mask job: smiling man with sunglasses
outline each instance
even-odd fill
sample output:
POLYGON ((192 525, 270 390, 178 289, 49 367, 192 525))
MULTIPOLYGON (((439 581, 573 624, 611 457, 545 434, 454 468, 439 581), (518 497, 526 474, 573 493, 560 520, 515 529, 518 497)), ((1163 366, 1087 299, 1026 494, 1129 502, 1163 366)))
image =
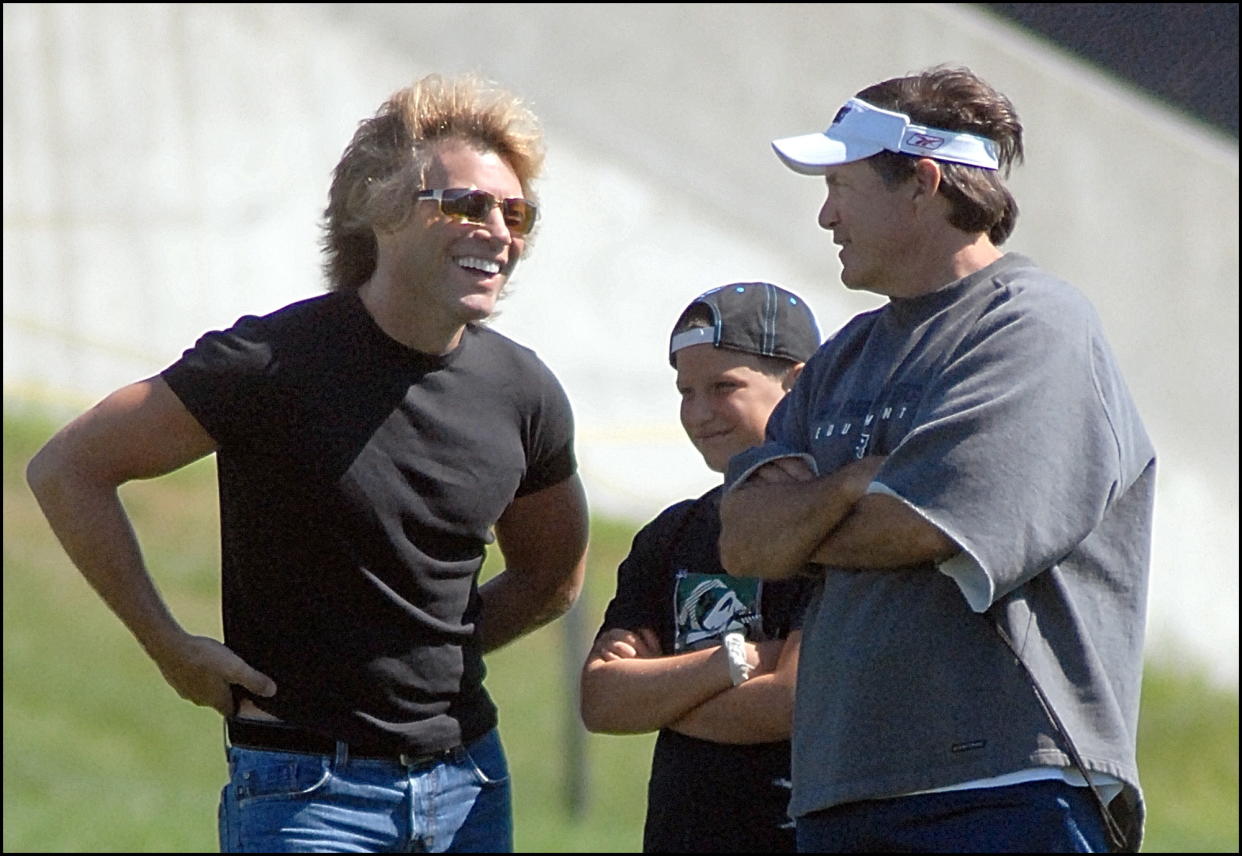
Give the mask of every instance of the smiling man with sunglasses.
POLYGON ((359 128, 334 172, 324 224, 329 292, 207 334, 161 374, 122 388, 62 429, 29 464, 28 479, 52 527, 79 569, 124 622, 180 695, 224 715, 230 780, 220 796, 220 840, 223 851, 491 852, 512 850, 511 793, 495 708, 483 684, 483 655, 566 612, 582 588, 588 513, 575 462, 571 408, 558 381, 532 351, 483 326, 531 237, 538 211, 531 186, 542 165, 542 138, 535 117, 513 96, 471 76, 448 81, 433 75, 395 94, 359 128), (224 643, 184 631, 159 597, 115 489, 125 481, 162 475, 214 452, 218 460, 222 539, 224 643), (498 542, 507 569, 478 586, 486 545, 498 542))

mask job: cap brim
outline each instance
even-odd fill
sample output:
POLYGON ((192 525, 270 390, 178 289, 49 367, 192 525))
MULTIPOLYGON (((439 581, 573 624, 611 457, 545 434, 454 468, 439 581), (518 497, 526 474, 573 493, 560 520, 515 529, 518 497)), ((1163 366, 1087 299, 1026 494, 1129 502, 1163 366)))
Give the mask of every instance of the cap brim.
POLYGON ((828 167, 847 163, 869 157, 881 151, 883 147, 877 144, 846 143, 829 137, 821 132, 774 140, 771 144, 776 153, 788 168, 805 175, 823 175, 828 167))

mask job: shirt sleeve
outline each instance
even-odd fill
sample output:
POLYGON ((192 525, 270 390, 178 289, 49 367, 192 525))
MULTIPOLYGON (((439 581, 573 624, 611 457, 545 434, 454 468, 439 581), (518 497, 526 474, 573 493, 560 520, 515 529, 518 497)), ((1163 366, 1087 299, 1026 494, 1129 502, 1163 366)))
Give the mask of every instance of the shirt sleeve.
POLYGON ((571 405, 561 383, 541 361, 538 365, 539 380, 536 403, 529 422, 527 442, 527 465, 526 474, 516 492, 517 497, 527 495, 562 482, 577 471, 574 443, 574 422, 571 405))
POLYGON ((255 316, 243 316, 228 330, 207 332, 174 363, 160 374, 188 410, 221 447, 245 445, 254 439, 255 426, 269 423, 272 414, 286 412, 288 402, 282 401, 280 391, 270 381, 273 347, 267 339, 265 321, 255 316))
POLYGON ((742 484, 756 471, 767 464, 778 460, 791 458, 803 461, 814 475, 818 475, 817 463, 812 455, 802 452, 798 452, 781 443, 770 442, 754 447, 737 454, 730 459, 726 472, 724 492, 728 493, 742 484))
POLYGON ((1119 441, 1101 390, 1113 366, 1093 311, 1083 300, 1058 293, 1035 302, 1028 295, 1000 302, 981 315, 974 330, 934 377, 914 426, 892 453, 871 489, 900 497, 963 547, 964 553, 944 564, 941 569, 956 580, 973 609, 980 612, 1066 555, 1098 525, 1110 501, 1124 489, 1119 441))
POLYGON ((665 565, 668 548, 667 540, 675 523, 692 510, 693 501, 686 501, 672 506, 638 532, 633 540, 630 552, 618 568, 616 593, 607 608, 597 635, 611 629, 633 630, 642 627, 648 627, 656 631, 663 643, 667 635, 665 625, 671 621, 671 602, 666 604, 662 594, 665 588, 662 584, 668 571, 665 565), (668 613, 661 614, 662 606, 667 606, 668 613))

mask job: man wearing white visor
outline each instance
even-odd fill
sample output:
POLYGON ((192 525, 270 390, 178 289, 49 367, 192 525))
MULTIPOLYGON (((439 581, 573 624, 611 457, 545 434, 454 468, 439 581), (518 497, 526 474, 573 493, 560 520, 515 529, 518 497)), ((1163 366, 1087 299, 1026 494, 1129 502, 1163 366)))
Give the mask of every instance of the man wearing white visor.
POLYGON ((1155 454, 1092 306, 1080 292, 1023 256, 998 249, 1012 233, 1019 209, 1002 180, 1023 155, 1021 122, 1009 100, 967 69, 939 68, 866 87, 844 105, 826 131, 774 140, 776 155, 797 173, 823 176, 828 193, 818 219, 840 247, 843 284, 889 298, 882 307, 856 316, 821 347, 768 423, 764 444, 730 460, 722 506, 721 560, 730 574, 774 579, 809 573, 819 581, 804 620, 792 740, 792 800, 799 850, 806 852, 1089 852, 1140 848, 1145 814, 1135 755, 1150 552, 1155 454), (860 500, 847 489, 856 463, 871 460, 876 475, 860 500))
POLYGON ((905 114, 877 107, 857 98, 851 98, 838 112, 829 128, 822 133, 810 134, 774 141, 774 147, 785 163, 796 171, 805 174, 823 174, 826 165, 861 160, 885 150, 992 169, 999 167, 997 145, 992 140, 972 134, 912 124, 905 114))

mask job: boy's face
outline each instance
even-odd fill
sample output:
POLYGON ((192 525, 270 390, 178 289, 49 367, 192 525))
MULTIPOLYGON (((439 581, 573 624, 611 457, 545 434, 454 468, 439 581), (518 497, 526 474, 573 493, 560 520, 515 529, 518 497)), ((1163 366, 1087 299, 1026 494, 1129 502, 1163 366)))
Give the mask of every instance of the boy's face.
POLYGON ((723 473, 731 457, 763 441, 766 424, 773 409, 786 393, 781 380, 760 370, 761 358, 706 343, 685 348, 675 353, 677 372, 676 385, 681 397, 680 418, 686 433, 711 470, 723 473))

